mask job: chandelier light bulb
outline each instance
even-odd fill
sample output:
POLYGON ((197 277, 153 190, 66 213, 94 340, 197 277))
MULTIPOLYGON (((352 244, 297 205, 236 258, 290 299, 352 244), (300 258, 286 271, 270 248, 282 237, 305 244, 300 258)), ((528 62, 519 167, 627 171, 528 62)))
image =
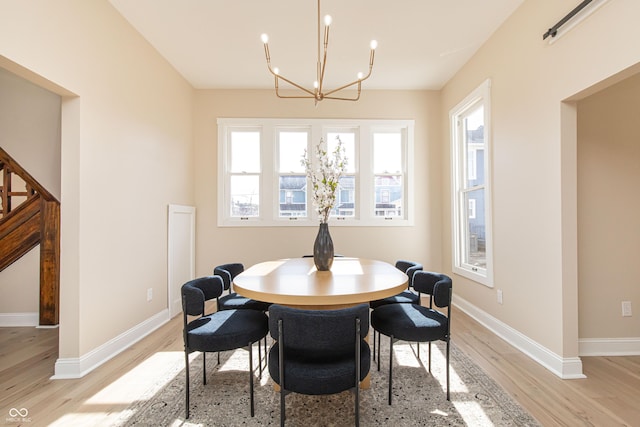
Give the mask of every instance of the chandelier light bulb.
POLYGON ((263 44, 267 44, 268 42, 269 37, 268 36, 266 33, 264 33, 261 35, 261 39, 263 43, 263 44))
POLYGON ((357 75, 357 79, 360 80, 363 78, 363 74, 362 72, 358 72, 357 75))
POLYGON ((370 43, 370 47, 373 51, 374 50, 377 48, 378 44, 376 40, 372 40, 370 43))
POLYGON ((313 85, 315 89, 317 89, 319 85, 318 82, 319 81, 314 81, 313 85))
POLYGON ((332 17, 329 15, 325 15, 324 18, 324 22, 325 26, 330 26, 332 22, 332 17))
POLYGON ((274 74, 278 75, 279 73, 279 68, 275 67, 273 70, 274 74))

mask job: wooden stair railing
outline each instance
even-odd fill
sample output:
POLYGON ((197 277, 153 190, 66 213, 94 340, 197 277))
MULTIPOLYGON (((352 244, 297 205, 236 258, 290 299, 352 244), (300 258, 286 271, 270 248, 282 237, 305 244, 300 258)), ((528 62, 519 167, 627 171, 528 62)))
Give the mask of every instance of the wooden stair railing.
POLYGON ((0 190, 0 272, 12 264, 40 243, 40 294, 39 325, 55 325, 59 324, 60 230, 60 203, 23 168, 0 147, 0 170, 2 178, 0 190), (17 191, 14 176, 19 177, 25 188, 21 191, 17 191))

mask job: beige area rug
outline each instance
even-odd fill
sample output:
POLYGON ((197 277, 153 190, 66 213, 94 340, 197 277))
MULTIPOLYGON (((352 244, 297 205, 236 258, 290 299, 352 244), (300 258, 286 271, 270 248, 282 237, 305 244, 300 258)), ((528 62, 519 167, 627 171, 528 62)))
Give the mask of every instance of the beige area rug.
MULTIPOLYGON (((434 344, 432 352, 432 373, 427 372, 427 344, 420 345, 420 360, 417 359, 416 344, 401 342, 394 344, 393 405, 388 406, 388 338, 382 337, 380 372, 372 360, 371 387, 361 392, 360 412, 361 426, 536 426, 540 425, 499 386, 452 343, 451 350, 451 401, 446 401, 444 343, 434 344)), ((165 378, 158 378, 158 382, 166 385, 158 388, 124 412, 116 425, 125 426, 279 426, 279 394, 273 390, 272 382, 265 368, 261 377, 257 368, 257 347, 254 346, 255 390, 255 417, 249 417, 248 351, 240 350, 223 353, 219 366, 215 354, 207 354, 207 385, 202 385, 202 355, 195 353, 191 365, 191 412, 189 420, 185 419, 184 385, 185 381, 184 362, 168 366, 165 378)), ((354 426, 353 392, 347 391, 339 394, 323 396, 307 396, 292 393, 286 396, 287 426, 354 426)))

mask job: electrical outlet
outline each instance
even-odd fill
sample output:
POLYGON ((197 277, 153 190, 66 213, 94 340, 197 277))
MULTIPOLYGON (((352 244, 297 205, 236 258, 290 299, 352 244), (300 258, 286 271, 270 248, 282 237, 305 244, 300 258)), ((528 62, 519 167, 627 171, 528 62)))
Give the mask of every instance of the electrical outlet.
POLYGON ((625 317, 631 317, 632 315, 632 308, 631 301, 622 301, 622 316, 625 317))
POLYGON ((153 290, 152 288, 148 288, 147 291, 147 302, 152 301, 153 297, 153 290))
POLYGON ((503 291, 500 289, 498 289, 497 292, 497 301, 499 304, 503 304, 503 291))

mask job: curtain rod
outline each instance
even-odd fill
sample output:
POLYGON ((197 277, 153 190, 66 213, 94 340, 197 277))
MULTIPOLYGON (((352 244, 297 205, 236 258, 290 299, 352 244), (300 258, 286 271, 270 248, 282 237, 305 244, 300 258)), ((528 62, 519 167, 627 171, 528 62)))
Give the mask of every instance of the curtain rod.
POLYGON ((559 28, 572 18, 591 2, 593 0, 584 0, 575 8, 557 23, 546 32, 543 36, 543 41, 550 36, 555 37, 559 28))

